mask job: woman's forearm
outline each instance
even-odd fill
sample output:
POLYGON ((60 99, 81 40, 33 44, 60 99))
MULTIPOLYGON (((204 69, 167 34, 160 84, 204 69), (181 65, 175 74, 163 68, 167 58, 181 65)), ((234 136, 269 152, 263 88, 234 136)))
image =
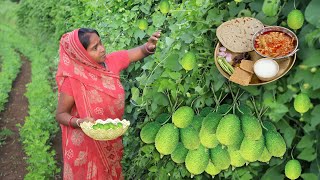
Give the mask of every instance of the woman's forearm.
POLYGON ((133 62, 138 61, 150 55, 151 54, 155 53, 147 49, 147 43, 146 43, 142 45, 128 50, 128 54, 129 56, 130 62, 133 62))

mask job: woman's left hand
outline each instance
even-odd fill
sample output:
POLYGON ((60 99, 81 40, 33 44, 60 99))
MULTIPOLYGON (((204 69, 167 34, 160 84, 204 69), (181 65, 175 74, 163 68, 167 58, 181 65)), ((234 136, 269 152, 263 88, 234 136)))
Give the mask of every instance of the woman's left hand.
POLYGON ((146 42, 146 47, 147 51, 153 52, 155 51, 157 42, 161 35, 161 30, 154 32, 150 38, 149 37, 147 44, 146 42))

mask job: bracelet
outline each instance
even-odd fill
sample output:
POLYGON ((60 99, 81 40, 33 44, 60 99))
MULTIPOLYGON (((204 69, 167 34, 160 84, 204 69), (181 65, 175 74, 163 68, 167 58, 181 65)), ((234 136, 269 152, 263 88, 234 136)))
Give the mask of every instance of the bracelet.
POLYGON ((74 117, 75 116, 70 116, 72 117, 68 120, 68 124, 70 128, 71 126, 71 121, 74 117))
POLYGON ((80 125, 78 121, 80 120, 79 117, 76 121, 76 123, 78 126, 79 128, 80 126, 80 125))
POLYGON ((147 43, 148 44, 147 42, 144 46, 145 51, 150 54, 154 54, 155 52, 155 48, 154 51, 149 51, 147 47, 147 43))

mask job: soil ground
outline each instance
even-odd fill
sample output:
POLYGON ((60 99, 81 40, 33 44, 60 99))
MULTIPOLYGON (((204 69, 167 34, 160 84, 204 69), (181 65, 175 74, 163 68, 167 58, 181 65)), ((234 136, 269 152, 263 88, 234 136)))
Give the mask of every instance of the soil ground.
MULTIPOLYGON (((6 128, 11 130, 14 134, 5 139, 5 143, 0 148, 0 179, 7 180, 23 180, 27 172, 26 168, 27 166, 26 159, 26 155, 22 149, 22 145, 20 141, 19 130, 16 125, 19 124, 24 125, 25 118, 28 114, 28 101, 24 94, 26 91, 26 86, 31 80, 31 65, 29 61, 23 56, 21 56, 22 64, 21 70, 13 84, 12 89, 9 95, 9 99, 5 106, 5 110, 0 113, 0 129, 6 128)), ((61 133, 58 131, 57 135, 52 144, 53 148, 57 153, 56 159, 59 167, 63 167, 61 165, 62 154, 61 150, 61 133)), ((56 176, 56 180, 62 179, 60 174, 56 176)))

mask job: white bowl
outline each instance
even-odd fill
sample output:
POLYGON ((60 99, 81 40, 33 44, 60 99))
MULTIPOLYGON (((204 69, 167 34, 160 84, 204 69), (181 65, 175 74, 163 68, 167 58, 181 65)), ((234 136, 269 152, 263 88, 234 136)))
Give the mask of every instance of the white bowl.
POLYGON ((258 60, 254 63, 254 64, 253 68, 254 72, 259 79, 263 81, 268 81, 272 80, 277 77, 277 75, 279 71, 279 67, 278 63, 274 60, 270 58, 262 58, 258 60))

